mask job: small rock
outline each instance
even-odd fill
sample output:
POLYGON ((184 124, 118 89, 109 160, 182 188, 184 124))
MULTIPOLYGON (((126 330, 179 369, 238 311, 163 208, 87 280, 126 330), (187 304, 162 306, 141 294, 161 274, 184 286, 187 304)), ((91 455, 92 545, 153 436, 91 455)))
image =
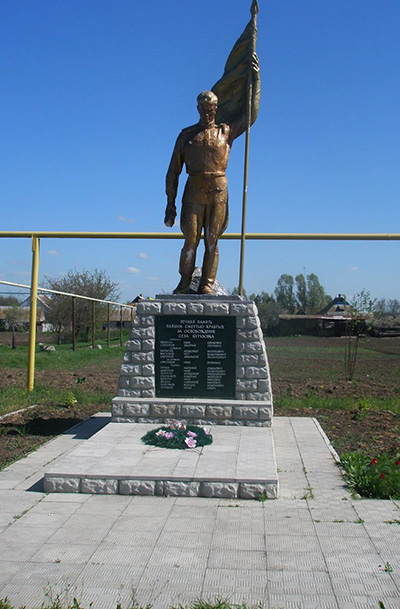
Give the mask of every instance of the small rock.
POLYGON ((42 351, 51 352, 55 352, 56 350, 55 346, 51 345, 46 345, 42 344, 40 347, 42 351))

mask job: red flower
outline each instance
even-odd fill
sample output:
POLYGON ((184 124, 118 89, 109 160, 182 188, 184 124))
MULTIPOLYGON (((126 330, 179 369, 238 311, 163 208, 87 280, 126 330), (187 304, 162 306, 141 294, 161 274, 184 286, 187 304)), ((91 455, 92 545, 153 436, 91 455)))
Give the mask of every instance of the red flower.
POLYGON ((371 464, 375 466, 378 462, 378 460, 376 457, 372 459, 371 464))
POLYGON ((381 477, 383 479, 385 476, 385 474, 381 473, 380 475, 380 479, 381 477))
POLYGON ((397 465, 400 465, 400 460, 398 460, 394 463, 397 465))

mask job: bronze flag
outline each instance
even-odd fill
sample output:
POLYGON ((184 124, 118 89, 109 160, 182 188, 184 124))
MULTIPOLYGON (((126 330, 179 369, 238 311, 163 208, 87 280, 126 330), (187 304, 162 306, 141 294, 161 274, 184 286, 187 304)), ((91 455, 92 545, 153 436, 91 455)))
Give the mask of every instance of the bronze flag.
MULTIPOLYGON (((253 0, 251 9, 252 17, 242 34, 236 42, 228 58, 225 66, 224 73, 220 80, 212 87, 212 91, 218 96, 218 109, 216 117, 216 123, 233 123, 236 117, 245 114, 248 103, 249 81, 250 68, 252 61, 259 62, 255 52, 257 35, 256 20, 256 16, 258 12, 258 5, 257 0, 253 0)), ((253 99, 251 105, 253 109, 253 114, 251 117, 250 124, 254 123, 257 117, 259 103, 259 99, 253 99)), ((259 87, 254 90, 253 86, 253 94, 259 98, 260 92, 259 87)))

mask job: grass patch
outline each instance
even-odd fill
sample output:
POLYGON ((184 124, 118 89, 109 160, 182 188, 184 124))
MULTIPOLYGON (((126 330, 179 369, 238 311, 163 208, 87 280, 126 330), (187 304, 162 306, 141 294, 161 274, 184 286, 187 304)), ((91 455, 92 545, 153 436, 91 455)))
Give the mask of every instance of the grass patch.
POLYGON ((103 390, 92 391, 77 387, 72 390, 56 388, 49 388, 45 386, 36 385, 32 392, 28 392, 27 389, 16 387, 7 387, 0 390, 0 415, 39 404, 45 406, 71 406, 76 403, 83 405, 88 404, 106 405, 109 409, 109 405, 116 393, 111 389, 109 393, 103 390))
MULTIPOLYGON (((201 599, 188 605, 172 605, 166 606, 166 609, 262 609, 266 606, 262 602, 250 605, 246 603, 234 604, 225 599, 217 599, 213 601, 201 600, 201 599)), ((31 609, 85 609, 76 598, 64 604, 57 594, 54 600, 46 601, 36 608, 31 609)), ((26 609, 26 605, 16 607, 6 597, 0 600, 0 609, 26 609)), ((143 605, 133 601, 126 606, 126 609, 152 609, 153 605, 150 603, 143 605)), ((386 563, 384 571, 390 573, 394 570, 389 563, 386 563)), ((385 609, 385 605, 382 601, 378 601, 377 609, 385 609)), ((118 600, 115 605, 115 609, 125 609, 118 600)), ((87 609, 95 609, 91 602, 87 609)), ((301 604, 299 604, 299 609, 301 609, 301 604)))
POLYGON ((352 396, 342 397, 320 396, 311 393, 305 397, 286 396, 273 399, 275 407, 283 410, 298 409, 311 410, 315 409, 338 410, 357 411, 361 416, 368 416, 368 412, 390 411, 400 415, 400 400, 397 398, 377 398, 373 397, 365 398, 361 398, 352 396))
MULTIPOLYGON (((264 607, 263 603, 259 603, 250 605, 246 603, 238 604, 233 604, 228 600, 218 598, 213 601, 201 600, 195 601, 189 605, 171 605, 165 609, 261 609, 264 607)), ((54 598, 50 598, 39 606, 31 609, 85 609, 75 597, 70 601, 62 602, 61 596, 57 594, 54 598)), ((0 600, 0 609, 26 609, 26 605, 16 607, 6 597, 0 600)), ((143 605, 138 603, 134 600, 127 605, 125 609, 151 609, 153 605, 150 603, 143 605)), ((124 609, 120 602, 115 602, 115 609, 124 609)), ((87 609, 93 609, 92 603, 90 603, 87 609)))
MULTIPOLYGON (((275 340, 264 336, 268 354, 272 356, 276 356, 288 358, 299 357, 310 359, 323 359, 327 358, 344 361, 345 338, 318 339, 317 337, 298 336, 300 337, 279 337, 280 345, 274 344, 275 340)), ((361 338, 359 342, 358 355, 359 359, 385 359, 398 358, 399 354, 399 348, 393 348, 385 350, 386 345, 379 339, 361 338), (378 348, 377 340, 381 342, 382 348, 378 348)))
MULTIPOLYGON (((98 370, 102 370, 107 368, 115 362, 121 365, 122 359, 125 352, 125 347, 116 346, 108 348, 105 346, 101 349, 92 349, 86 344, 77 346, 76 352, 72 350, 71 346, 67 345, 56 346, 56 352, 41 351, 37 347, 35 359, 35 366, 37 370, 56 370, 60 369, 71 370, 82 366, 95 365, 98 370)), ((2 344, 0 347, 0 369, 21 368, 27 369, 28 365, 28 346, 19 346, 16 350, 2 344)))
POLYGON ((383 453, 376 457, 372 458, 364 453, 358 452, 350 452, 342 455, 341 460, 344 470, 346 479, 351 490, 356 493, 365 498, 382 499, 400 499, 400 454, 395 454, 383 453))

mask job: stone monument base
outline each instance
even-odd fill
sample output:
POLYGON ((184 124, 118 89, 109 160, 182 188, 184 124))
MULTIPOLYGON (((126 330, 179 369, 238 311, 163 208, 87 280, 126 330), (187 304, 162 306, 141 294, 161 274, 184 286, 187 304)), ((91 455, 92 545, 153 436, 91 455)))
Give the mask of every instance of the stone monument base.
POLYGON ((272 404, 266 403, 259 403, 249 400, 229 400, 160 398, 135 398, 115 397, 112 403, 112 422, 118 422, 170 424, 177 419, 182 419, 193 425, 222 425, 235 426, 244 425, 270 427, 272 420, 272 404))
POLYGON ((228 498, 255 499, 273 499, 278 497, 278 478, 272 430, 250 427, 239 427, 229 428, 221 426, 212 426, 213 443, 204 447, 184 450, 159 448, 143 444, 141 437, 155 426, 147 424, 121 424, 109 423, 105 427, 54 464, 50 465, 44 475, 44 492, 99 494, 145 495, 228 498))
POLYGON ((167 424, 176 419, 183 419, 190 423, 200 425, 222 425, 271 426, 273 411, 270 377, 267 356, 255 303, 238 296, 190 295, 158 295, 155 300, 139 302, 130 338, 128 342, 119 380, 118 394, 112 403, 112 418, 114 422, 156 423, 167 424))

